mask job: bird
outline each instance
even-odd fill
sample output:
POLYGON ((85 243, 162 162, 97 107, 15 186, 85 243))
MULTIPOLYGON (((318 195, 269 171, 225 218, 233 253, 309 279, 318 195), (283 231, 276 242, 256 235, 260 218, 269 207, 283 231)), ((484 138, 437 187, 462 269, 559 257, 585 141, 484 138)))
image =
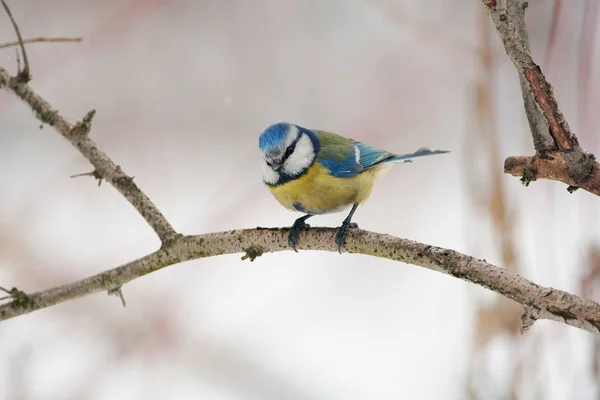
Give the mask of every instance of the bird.
POLYGON ((359 205, 363 204, 370 196, 374 182, 390 169, 394 163, 409 162, 416 158, 450 152, 443 150, 431 150, 423 146, 411 154, 395 154, 331 132, 306 128, 289 122, 280 122, 268 126, 259 136, 258 144, 264 160, 262 167, 262 177, 264 183, 278 202, 287 209, 305 214, 294 222, 288 233, 288 244, 296 253, 300 230, 311 228, 305 221, 316 215, 335 213, 351 208, 349 212, 334 236, 338 252, 342 252, 349 229, 359 227, 351 220, 359 205))

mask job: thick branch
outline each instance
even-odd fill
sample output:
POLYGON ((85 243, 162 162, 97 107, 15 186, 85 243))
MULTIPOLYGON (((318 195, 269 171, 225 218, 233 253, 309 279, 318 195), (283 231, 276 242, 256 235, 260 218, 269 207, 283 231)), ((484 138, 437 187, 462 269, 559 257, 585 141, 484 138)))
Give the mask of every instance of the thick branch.
MULTIPOLYGON (((534 138, 538 144, 548 144, 552 142, 551 147, 535 148, 539 151, 560 150, 570 150, 574 149, 573 137, 569 127, 563 116, 553 95, 549 84, 542 73, 540 68, 533 60, 530 54, 527 37, 522 35, 524 31, 524 13, 516 11, 518 7, 523 7, 520 0, 482 0, 484 5, 494 24, 507 53, 515 66, 520 76, 527 82, 529 90, 533 95, 549 129, 538 134, 551 136, 542 138, 534 138), (514 12, 509 14, 509 9, 514 12)), ((535 135, 539 132, 531 132, 535 135)))
MULTIPOLYGON (((600 305, 596 303, 559 290, 540 286, 520 276, 481 260, 451 250, 381 234, 355 229, 350 232, 346 246, 348 252, 374 256, 416 265, 444 273, 484 287, 519 303, 525 307, 524 320, 548 319, 580 328, 600 335, 600 305)), ((288 229, 258 229, 242 230, 193 236, 182 236, 165 245, 157 251, 144 257, 113 269, 85 279, 48 290, 24 296, 10 303, 0 306, 0 321, 96 292, 114 289, 127 282, 167 266, 190 260, 220 255, 245 252, 252 259, 265 253, 290 250, 287 240, 288 229)), ((338 250, 333 240, 335 230, 328 228, 312 228, 301 233, 298 249, 332 251, 338 250)))
POLYGON ((93 114, 88 114, 88 122, 84 118, 83 123, 72 125, 26 84, 13 77, 5 70, 0 67, 0 88, 5 87, 11 90, 34 110, 39 120, 52 126, 80 152, 95 167, 95 172, 118 190, 135 208, 155 231, 163 243, 172 239, 178 235, 170 224, 147 196, 140 190, 131 177, 124 173, 120 167, 114 164, 112 160, 104 153, 88 135, 90 119, 93 114))
POLYGON ((494 24, 508 55, 517 69, 523 92, 526 112, 530 126, 535 148, 540 156, 551 151, 558 151, 563 153, 562 157, 566 164, 567 177, 574 182, 576 187, 584 187, 594 167, 594 156, 583 151, 559 108, 551 87, 539 67, 531 57, 524 19, 524 9, 527 3, 520 0, 481 0, 494 24))
POLYGON ((528 157, 524 156, 516 157, 509 157, 505 160, 504 169, 505 173, 522 178, 523 183, 527 184, 531 181, 538 179, 548 179, 562 182, 568 185, 572 188, 581 188, 600 197, 600 164, 594 161, 594 166, 589 178, 582 183, 578 183, 569 177, 567 170, 567 164, 560 152, 552 152, 542 157, 528 157))

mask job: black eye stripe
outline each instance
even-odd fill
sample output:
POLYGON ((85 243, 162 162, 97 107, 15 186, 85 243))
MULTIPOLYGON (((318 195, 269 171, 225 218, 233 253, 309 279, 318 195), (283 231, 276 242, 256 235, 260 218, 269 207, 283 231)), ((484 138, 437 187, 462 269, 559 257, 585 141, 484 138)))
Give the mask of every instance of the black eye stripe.
POLYGON ((302 135, 301 133, 288 148, 287 148, 281 161, 281 163, 284 163, 294 151, 297 144, 302 135))

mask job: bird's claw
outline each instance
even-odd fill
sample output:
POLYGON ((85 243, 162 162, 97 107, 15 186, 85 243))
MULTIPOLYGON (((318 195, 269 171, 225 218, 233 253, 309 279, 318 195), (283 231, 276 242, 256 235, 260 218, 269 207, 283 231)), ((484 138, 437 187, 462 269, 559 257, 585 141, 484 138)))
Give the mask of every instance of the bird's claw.
POLYGON ((302 229, 307 229, 311 226, 302 220, 296 220, 290 229, 288 239, 288 243, 291 248, 296 252, 298 252, 296 248, 296 246, 298 242, 299 234, 302 229))
POLYGON ((358 228, 358 224, 354 222, 344 221, 341 226, 336 233, 335 238, 335 244, 336 242, 338 248, 338 252, 341 254, 342 253, 342 249, 345 243, 347 235, 348 235, 348 230, 354 228, 358 228))

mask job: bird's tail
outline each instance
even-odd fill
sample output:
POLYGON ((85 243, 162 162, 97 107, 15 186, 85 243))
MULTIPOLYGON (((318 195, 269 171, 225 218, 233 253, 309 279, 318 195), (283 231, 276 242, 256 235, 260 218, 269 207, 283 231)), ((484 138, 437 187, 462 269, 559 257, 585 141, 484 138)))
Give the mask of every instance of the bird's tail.
POLYGON ((432 150, 425 147, 421 147, 416 151, 412 153, 402 154, 393 156, 385 160, 387 162, 412 162, 412 159, 428 156, 447 153, 450 151, 440 150, 432 150))

